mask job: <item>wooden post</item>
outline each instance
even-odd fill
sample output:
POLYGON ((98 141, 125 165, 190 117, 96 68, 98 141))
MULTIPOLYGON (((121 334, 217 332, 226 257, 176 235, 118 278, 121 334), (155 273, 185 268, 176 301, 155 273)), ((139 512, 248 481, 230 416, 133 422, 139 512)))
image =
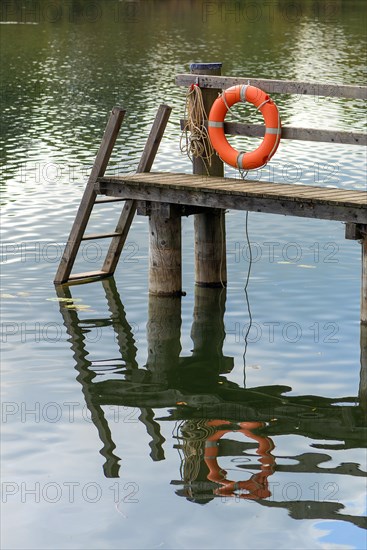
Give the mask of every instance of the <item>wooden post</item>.
POLYGON ((168 296, 182 296, 181 248, 181 218, 180 207, 175 205, 156 204, 152 203, 152 208, 149 218, 150 249, 149 254, 149 293, 153 295, 168 296))
MULTIPOLYGON (((223 209, 208 209, 208 212, 195 215, 194 225, 195 229, 195 280, 197 285, 207 287, 217 287, 226 286, 227 279, 226 262, 225 225, 225 214, 223 209)), ((207 166, 201 158, 194 158, 193 165, 193 173, 199 175, 207 175, 223 177, 224 173, 223 164, 219 157, 215 154, 212 158, 211 166, 207 166)), ((190 67, 191 74, 220 75, 222 63, 193 63, 190 67)), ((202 93, 204 106, 208 115, 211 107, 221 90, 215 89, 202 88, 202 93)))
POLYGON ((364 233, 361 241, 362 247, 362 272, 361 293, 361 323, 367 324, 367 234, 364 233))

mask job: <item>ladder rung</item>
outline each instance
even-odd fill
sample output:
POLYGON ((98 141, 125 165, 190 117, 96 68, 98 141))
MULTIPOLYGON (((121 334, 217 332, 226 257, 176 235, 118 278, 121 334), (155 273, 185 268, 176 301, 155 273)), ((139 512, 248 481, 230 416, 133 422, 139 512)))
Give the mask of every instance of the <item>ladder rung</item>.
POLYGON ((70 275, 68 281, 81 279, 99 277, 105 277, 110 275, 110 274, 104 271, 97 271, 93 272, 87 272, 70 275))
POLYGON ((124 201, 127 199, 118 198, 114 197, 110 197, 108 198, 100 199, 96 199, 95 202, 95 204, 111 203, 124 201))
POLYGON ((122 234, 118 232, 112 232, 114 233, 98 234, 89 234, 84 236, 81 240, 92 240, 106 238, 119 236, 122 234))

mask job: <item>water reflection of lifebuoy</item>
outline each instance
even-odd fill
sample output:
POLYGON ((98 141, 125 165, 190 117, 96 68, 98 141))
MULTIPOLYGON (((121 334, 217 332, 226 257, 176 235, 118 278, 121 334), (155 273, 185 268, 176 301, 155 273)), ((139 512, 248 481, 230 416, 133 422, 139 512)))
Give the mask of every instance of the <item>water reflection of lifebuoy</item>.
MULTIPOLYGON (((215 490, 215 494, 225 496, 235 496, 240 498, 257 500, 271 496, 271 492, 269 491, 267 479, 274 471, 275 460, 271 453, 274 448, 274 444, 270 438, 253 433, 253 429, 264 427, 264 422, 239 422, 237 430, 229 429, 218 429, 206 439, 204 460, 209 470, 208 479, 222 486, 215 490), (226 479, 227 472, 219 467, 217 460, 219 448, 218 443, 222 436, 232 431, 236 431, 258 442, 259 446, 256 452, 260 455, 261 471, 251 476, 250 480, 236 482, 226 479)), ((208 427, 219 427, 225 425, 232 425, 231 422, 223 420, 210 420, 206 422, 208 427)))

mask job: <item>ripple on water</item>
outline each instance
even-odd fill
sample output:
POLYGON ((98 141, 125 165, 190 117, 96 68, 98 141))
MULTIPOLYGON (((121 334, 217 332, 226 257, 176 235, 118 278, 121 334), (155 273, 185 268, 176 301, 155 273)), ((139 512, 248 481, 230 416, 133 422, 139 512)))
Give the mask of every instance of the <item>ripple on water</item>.
MULTIPOLYGON (((2 319, 6 326, 3 342, 2 391, 6 401, 19 408, 4 424, 2 431, 7 480, 30 485, 72 482, 97 484, 103 492, 100 501, 88 504, 78 491, 72 504, 63 493, 59 503, 10 500, 6 547, 52 548, 56 537, 62 548, 121 548, 161 547, 209 547, 234 548, 268 546, 313 548, 324 544, 319 520, 293 520, 298 502, 285 503, 284 488, 301 490, 313 514, 327 515, 335 504, 309 490, 336 482, 342 517, 335 514, 328 530, 335 539, 325 543, 338 546, 339 526, 363 513, 360 478, 351 474, 322 473, 319 469, 361 462, 363 449, 343 449, 337 430, 327 442, 323 435, 299 431, 299 424, 317 426, 315 417, 294 415, 284 428, 273 418, 275 454, 280 466, 274 473, 273 495, 266 506, 238 499, 217 498, 192 513, 194 504, 180 497, 180 459, 171 421, 160 422, 166 460, 152 462, 153 446, 144 424, 127 420, 143 414, 138 407, 103 406, 120 462, 120 480, 103 476, 106 446, 85 410, 88 394, 83 376, 98 373, 87 388, 95 390, 99 381, 116 380, 115 392, 126 374, 119 347, 127 344, 116 339, 102 283, 72 287, 70 293, 83 307, 77 313, 84 329, 85 348, 66 331, 52 281, 112 106, 121 104, 127 111, 109 168, 111 173, 135 171, 159 103, 174 107, 153 170, 191 172, 190 161, 179 152, 179 121, 184 111, 185 89, 174 86, 174 75, 188 70, 188 62, 197 59, 223 59, 225 75, 364 84, 362 12, 355 1, 342 11, 338 3, 316 13, 313 3, 297 3, 299 18, 280 4, 272 11, 236 3, 234 14, 229 3, 191 2, 189 11, 184 2, 99 2, 102 17, 97 24, 68 17, 61 22, 40 21, 38 25, 3 24, 2 100, 5 165, 2 198, 2 319), (291 473, 285 469, 303 454, 313 463, 327 454, 328 460, 311 473, 291 473), (138 503, 125 503, 125 483, 138 483, 138 503), (22 407, 38 412, 39 422, 31 412, 23 423, 22 407), (116 482, 122 491, 117 502, 111 488, 116 482), (261 13, 259 21, 251 22, 252 13, 261 13), (65 403, 75 404, 72 418, 65 403), (59 410, 62 416, 56 423, 51 419, 59 410), (140 529, 143 516, 148 529, 140 529)), ((287 385, 293 389, 285 395, 336 397, 357 395, 359 379, 359 293, 360 253, 357 243, 345 241, 343 224, 249 213, 249 237, 254 255, 248 292, 253 324, 246 352, 246 387, 287 385)), ((263 180, 365 190, 365 155, 359 147, 282 141, 276 156, 266 168, 248 177, 263 180)), ((228 282, 223 353, 234 361, 234 369, 220 378, 243 387, 245 332, 250 318, 243 289, 249 265, 244 212, 227 213, 228 282)), ((147 320, 148 219, 140 217, 134 221, 115 279, 133 337, 141 376, 148 358, 147 320)), ((274 94, 285 126, 314 127, 344 131, 365 131, 362 101, 274 94)), ((192 356, 195 306, 193 219, 183 220, 184 289, 188 294, 182 298, 181 359, 192 356)), ((99 232, 114 224, 116 212, 102 207, 91 220, 90 231, 99 232)), ((92 243, 77 266, 86 271, 99 266, 98 252, 106 250, 92 243)), ((220 457, 222 467, 227 463, 239 480, 244 472, 228 457, 220 457)), ((231 448, 249 441, 235 433, 228 433, 231 448)), ((232 138, 239 147, 253 148, 256 140, 232 138)), ((155 410, 155 418, 172 415, 170 407, 155 410)), ((250 107, 243 115, 246 121, 256 117, 250 107)), ((354 411, 346 409, 343 427, 354 411)), ((226 175, 237 177, 236 171, 226 167, 226 175)))

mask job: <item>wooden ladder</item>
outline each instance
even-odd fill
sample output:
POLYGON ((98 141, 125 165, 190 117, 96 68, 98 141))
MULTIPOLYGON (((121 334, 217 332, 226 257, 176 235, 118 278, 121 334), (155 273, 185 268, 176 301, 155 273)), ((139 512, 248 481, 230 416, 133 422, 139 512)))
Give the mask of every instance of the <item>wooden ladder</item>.
MULTIPOLYGON (((54 284, 64 284, 76 282, 86 282, 90 279, 100 279, 113 275, 117 265, 133 219, 136 211, 136 200, 126 200, 114 231, 109 233, 97 233, 85 234, 92 211, 95 204, 120 202, 125 199, 117 198, 103 198, 97 199, 95 188, 98 179, 104 175, 126 111, 118 107, 114 107, 112 111, 104 133, 102 141, 95 160, 78 210, 66 245, 54 280, 54 284), (102 266, 101 270, 70 275, 82 241, 99 239, 112 238, 111 242, 102 266)), ((153 163, 171 112, 171 107, 164 105, 160 104, 136 172, 149 172, 153 163)))

